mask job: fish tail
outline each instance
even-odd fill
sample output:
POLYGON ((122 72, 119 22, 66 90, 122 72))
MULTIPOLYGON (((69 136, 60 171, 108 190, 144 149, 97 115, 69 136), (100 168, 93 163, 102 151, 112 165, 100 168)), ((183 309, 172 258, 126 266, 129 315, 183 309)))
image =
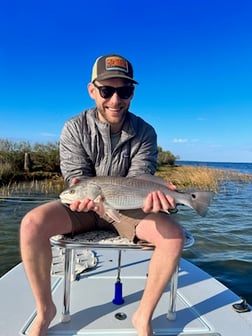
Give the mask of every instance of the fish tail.
POLYGON ((209 206, 214 194, 213 192, 199 191, 194 192, 190 193, 191 198, 190 205, 198 214, 204 217, 206 215, 209 206))

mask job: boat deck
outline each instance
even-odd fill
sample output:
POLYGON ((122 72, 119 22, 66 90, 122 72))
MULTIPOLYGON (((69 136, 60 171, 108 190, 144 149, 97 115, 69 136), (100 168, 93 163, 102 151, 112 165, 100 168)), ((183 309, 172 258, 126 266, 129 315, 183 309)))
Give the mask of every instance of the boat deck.
MULTIPOLYGON (((53 336, 80 335, 137 335, 131 323, 131 317, 139 303, 145 284, 151 251, 123 251, 122 260, 121 278, 123 286, 124 305, 116 305, 112 303, 117 273, 117 251, 98 250, 97 254, 98 262, 97 266, 82 274, 79 281, 72 282, 71 289, 71 321, 67 323, 60 322, 63 296, 63 281, 62 276, 52 276, 52 287, 54 300, 57 306, 58 312, 49 329, 47 335, 53 336)), ((251 312, 240 314, 233 311, 232 304, 241 300, 236 295, 209 275, 182 258, 180 265, 177 301, 177 320, 171 321, 166 318, 169 298, 169 285, 166 289, 155 311, 153 318, 154 335, 178 335, 225 336, 238 335, 241 331, 240 327, 242 321, 242 336, 251 336, 252 326, 252 319, 251 312)), ((2 317, 0 324, 1 331, 6 330, 3 335, 5 336, 26 335, 36 315, 34 303, 30 289, 24 274, 22 264, 20 264, 1 279, 1 301, 0 305, 2 317)))

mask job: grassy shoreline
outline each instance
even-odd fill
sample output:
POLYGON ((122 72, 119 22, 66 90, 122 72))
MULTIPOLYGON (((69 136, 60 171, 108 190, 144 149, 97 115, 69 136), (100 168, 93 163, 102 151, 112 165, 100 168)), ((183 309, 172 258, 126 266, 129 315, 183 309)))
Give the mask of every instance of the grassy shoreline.
POLYGON ((252 183, 252 174, 245 174, 231 170, 220 169, 212 168, 201 166, 188 166, 184 165, 186 166, 161 167, 156 174, 165 180, 171 182, 176 185, 178 189, 183 190, 194 189, 207 190, 211 191, 218 192, 220 186, 223 182, 232 181, 237 181, 247 183, 252 183))

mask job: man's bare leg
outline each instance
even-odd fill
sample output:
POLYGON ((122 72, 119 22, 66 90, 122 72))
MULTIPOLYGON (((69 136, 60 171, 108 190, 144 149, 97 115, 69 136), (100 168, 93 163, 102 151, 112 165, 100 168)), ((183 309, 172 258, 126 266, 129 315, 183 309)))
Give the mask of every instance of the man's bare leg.
POLYGON ((71 231, 71 225, 70 220, 66 212, 58 202, 51 202, 38 207, 29 212, 22 220, 20 231, 20 240, 21 254, 28 280, 32 289, 36 303, 37 315, 32 328, 28 336, 43 336, 45 335, 49 325, 56 313, 56 308, 52 300, 51 289, 50 272, 52 256, 50 242, 49 240, 52 235, 61 234, 71 231))
POLYGON ((138 333, 138 336, 149 336, 153 335, 151 321, 154 310, 163 292, 175 269, 180 258, 183 247, 184 238, 183 231, 179 225, 172 221, 171 217, 161 214, 156 215, 150 214, 137 225, 136 232, 138 238, 143 239, 154 244, 156 247, 153 253, 149 266, 148 276, 145 289, 139 306, 132 319, 132 322, 138 333))

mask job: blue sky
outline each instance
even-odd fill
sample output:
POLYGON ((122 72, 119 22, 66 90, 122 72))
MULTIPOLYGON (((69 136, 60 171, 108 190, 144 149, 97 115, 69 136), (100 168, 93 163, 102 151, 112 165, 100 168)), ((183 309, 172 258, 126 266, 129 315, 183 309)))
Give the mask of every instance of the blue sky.
POLYGON ((134 65, 135 78, 139 83, 130 110, 143 118, 154 126, 158 135, 158 144, 165 150, 169 150, 183 160, 209 161, 252 162, 252 2, 248 0, 157 0, 153 1, 123 0, 97 1, 77 0, 66 1, 60 0, 21 0, 1 0, 0 8, 0 139, 46 143, 58 141, 63 124, 66 120, 94 104, 87 94, 86 86, 90 79, 92 64, 98 56, 113 52, 120 53, 129 59, 134 65))

